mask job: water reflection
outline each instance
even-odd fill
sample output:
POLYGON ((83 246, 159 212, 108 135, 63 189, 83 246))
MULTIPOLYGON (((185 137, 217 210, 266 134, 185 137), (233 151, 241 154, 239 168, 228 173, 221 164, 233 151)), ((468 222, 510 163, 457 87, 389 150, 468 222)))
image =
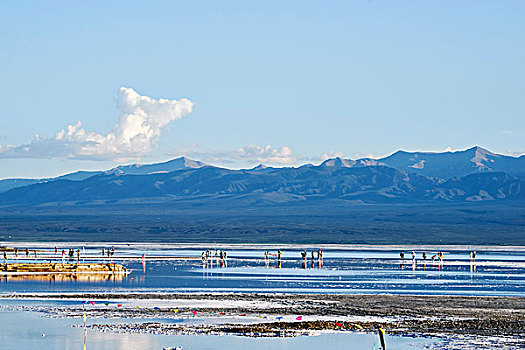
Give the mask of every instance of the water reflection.
MULTIPOLYGON (((441 271, 444 267, 445 263, 443 259, 440 259, 436 261, 433 256, 432 263, 432 267, 436 268, 438 270, 436 271, 441 271)), ((410 267, 412 271, 416 271, 418 268, 418 260, 415 258, 413 258, 410 265, 406 264, 410 267)), ((400 270, 404 270, 405 268, 405 262, 404 258, 400 258, 400 265, 399 263, 400 270)), ((427 266, 426 256, 423 260, 423 263, 419 265, 419 267, 420 265, 422 270, 426 270, 427 266)), ((474 265, 471 261, 471 266, 474 266, 473 270, 475 273, 476 266, 474 262, 474 265)), ((421 259, 420 262, 421 263, 421 259)))
MULTIPOLYGON (((83 320, 78 318, 45 318, 35 312, 13 311, 2 308, 6 301, 0 301, 0 344, 2 349, 44 349, 48 350, 79 349, 103 349, 126 350, 158 349, 169 348, 179 346, 185 349, 243 349, 260 350, 282 348, 289 350, 313 350, 325 348, 344 349, 352 350, 377 348, 378 340, 377 335, 351 333, 327 334, 311 337, 279 338, 259 338, 228 336, 202 335, 166 335, 146 333, 129 333, 103 332, 88 328, 92 323, 143 323, 142 319, 87 319, 87 332, 83 325, 83 320)), ((388 350, 394 350, 421 349, 424 345, 434 341, 429 339, 387 336, 388 350)))
MULTIPOLYGON (((308 263, 308 256, 309 254, 311 256, 310 261, 311 259, 310 265, 309 263, 311 269, 317 268, 316 267, 321 270, 323 263, 323 254, 321 249, 317 250, 319 251, 311 250, 310 254, 305 250, 304 249, 301 253, 301 262, 302 260, 301 268, 303 269, 307 269, 308 263)), ((279 259, 279 269, 281 266, 280 257, 279 259)))
POLYGON ((15 282, 23 281, 46 282, 72 282, 70 281, 79 282, 116 282, 123 281, 127 276, 123 274, 103 274, 99 273, 95 274, 81 273, 83 274, 67 273, 61 273, 59 274, 43 274, 21 275, 5 275, 1 277, 4 282, 17 281, 15 282))
MULTIPOLYGON (((230 246, 227 259, 215 250, 210 250, 201 262, 200 256, 203 248, 187 249, 163 249, 138 250, 119 248, 114 260, 128 268, 129 275, 85 274, 72 274, 17 276, 0 276, 0 292, 6 293, 19 292, 101 292, 115 290, 172 292, 177 291, 222 291, 356 293, 382 293, 387 289, 389 293, 511 295, 525 296, 523 285, 525 281, 525 251, 517 249, 503 253, 480 251, 477 259, 469 258, 469 251, 446 251, 438 256, 438 250, 415 251, 415 256, 412 260, 409 252, 401 261, 399 251, 389 251, 326 249, 325 258, 315 249, 307 248, 306 260, 301 257, 302 248, 267 251, 263 249, 236 249, 230 246)), ((85 260, 94 255, 94 247, 85 252, 85 260)))

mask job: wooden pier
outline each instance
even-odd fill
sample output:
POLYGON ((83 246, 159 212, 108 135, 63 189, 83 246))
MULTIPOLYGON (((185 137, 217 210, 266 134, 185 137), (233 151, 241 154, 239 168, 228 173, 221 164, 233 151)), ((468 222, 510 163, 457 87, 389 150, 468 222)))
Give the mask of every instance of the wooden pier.
POLYGON ((0 265, 0 273, 7 273, 20 274, 29 273, 27 274, 36 273, 89 273, 122 274, 127 273, 126 268, 120 264, 110 263, 64 263, 66 264, 58 263, 5 263, 0 265))

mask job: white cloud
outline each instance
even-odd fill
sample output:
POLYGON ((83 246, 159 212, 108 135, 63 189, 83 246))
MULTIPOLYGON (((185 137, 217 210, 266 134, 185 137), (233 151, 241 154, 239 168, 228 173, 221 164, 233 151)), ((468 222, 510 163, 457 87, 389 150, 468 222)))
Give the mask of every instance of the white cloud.
POLYGON ((364 159, 362 158, 377 159, 382 158, 382 156, 379 156, 375 154, 370 153, 364 154, 359 153, 355 153, 353 156, 354 159, 364 159))
POLYGON ((304 158, 294 155, 290 148, 285 146, 281 147, 274 147, 270 145, 263 146, 249 145, 233 150, 201 150, 198 144, 193 143, 187 147, 176 150, 170 154, 173 156, 185 156, 209 162, 232 163, 242 161, 242 162, 287 165, 291 165, 304 158))
POLYGON ((505 155, 515 157, 522 157, 520 156, 525 155, 525 152, 523 151, 516 151, 508 149, 505 153, 502 153, 505 155))
POLYGON ((345 158, 344 153, 342 152, 338 152, 331 150, 333 151, 325 152, 327 153, 322 153, 320 158, 321 158, 322 161, 329 159, 338 158, 345 158))
POLYGON ((80 121, 73 125, 69 125, 54 136, 50 138, 35 135, 34 139, 29 144, 17 146, 0 146, 0 158, 28 158, 51 157, 103 160, 112 159, 117 160, 124 159, 139 158, 151 152, 156 145, 163 131, 171 122, 179 120, 183 116, 192 112, 193 102, 185 98, 178 100, 161 99, 157 100, 147 96, 141 96, 132 88, 121 87, 116 97, 116 103, 120 113, 119 120, 109 133, 105 134, 84 130, 80 121))
POLYGON ((242 160, 255 160, 260 163, 283 164, 290 164, 294 163, 297 159, 293 154, 291 149, 285 146, 283 147, 275 148, 269 145, 263 147, 261 146, 249 145, 238 149, 233 152, 233 154, 237 159, 242 160))

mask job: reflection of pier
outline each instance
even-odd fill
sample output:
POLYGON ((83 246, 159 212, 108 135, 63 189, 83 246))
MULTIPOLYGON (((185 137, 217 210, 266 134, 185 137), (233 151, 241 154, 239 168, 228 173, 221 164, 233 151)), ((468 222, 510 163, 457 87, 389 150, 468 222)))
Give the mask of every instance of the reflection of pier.
MULTIPOLYGON (((202 258, 195 256, 157 256, 149 255, 143 258, 142 256, 134 255, 116 255, 111 257, 89 254, 81 254, 79 258, 76 256, 73 257, 65 256, 63 260, 71 262, 80 260, 85 262, 86 261, 100 262, 127 261, 149 260, 153 261, 157 260, 161 261, 166 260, 199 260, 202 258)), ((17 256, 8 255, 8 259, 18 261, 49 261, 51 260, 62 261, 62 255, 39 254, 37 257, 31 256, 25 257, 27 256, 20 254, 17 256)))
POLYGON ((0 265, 0 274, 11 275, 34 274, 59 274, 63 273, 78 274, 88 273, 93 274, 103 273, 108 274, 126 274, 127 272, 125 267, 119 264, 111 263, 70 263, 66 264, 58 263, 5 263, 0 265))
POLYGON ((42 273, 40 274, 14 274, 4 275, 0 277, 3 280, 7 282, 24 281, 47 282, 71 282, 69 281, 78 282, 106 282, 111 281, 118 282, 124 280, 125 274, 86 273, 42 273))

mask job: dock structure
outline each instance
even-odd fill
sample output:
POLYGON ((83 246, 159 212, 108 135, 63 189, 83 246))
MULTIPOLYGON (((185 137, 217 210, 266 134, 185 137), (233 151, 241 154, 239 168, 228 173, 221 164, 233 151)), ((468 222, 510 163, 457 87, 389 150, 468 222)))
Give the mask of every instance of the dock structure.
POLYGON ((5 263, 0 265, 0 274, 11 274, 54 273, 93 273, 116 274, 126 274, 127 272, 126 267, 119 264, 111 263, 64 263, 66 264, 58 263, 5 263))

